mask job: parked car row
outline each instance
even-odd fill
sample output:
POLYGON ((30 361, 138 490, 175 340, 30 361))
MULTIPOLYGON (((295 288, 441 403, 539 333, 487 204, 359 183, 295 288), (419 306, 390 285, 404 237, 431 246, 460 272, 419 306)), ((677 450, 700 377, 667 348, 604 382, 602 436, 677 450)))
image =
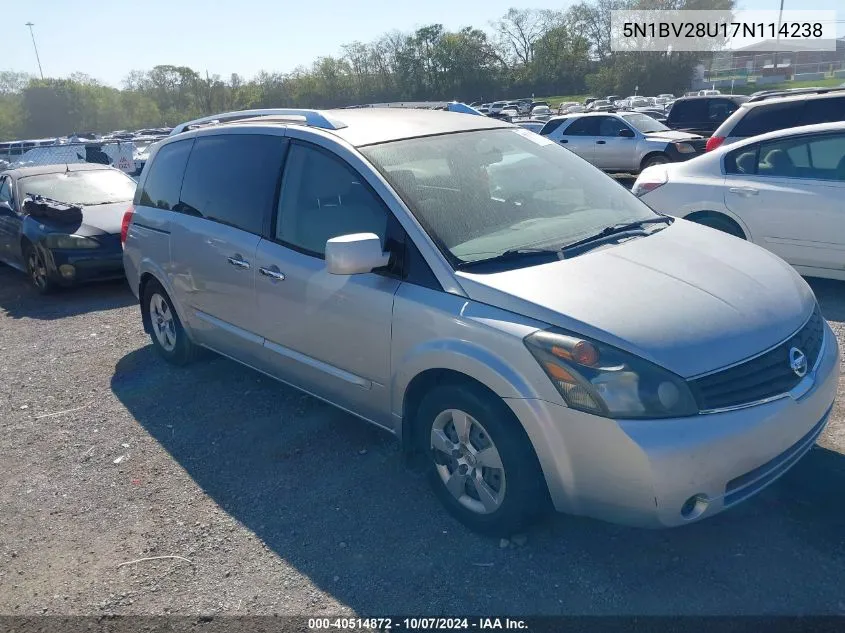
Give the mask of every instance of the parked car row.
MULTIPOLYGON (((12 170, 1 174, 0 216, 18 222, 3 242, 34 282, 55 263, 60 276, 118 237, 126 278, 141 307, 141 324, 159 354, 168 362, 184 366, 204 347, 294 386, 395 434, 410 460, 426 473, 435 494, 459 521, 484 534, 511 535, 553 509, 633 525, 660 527, 684 525, 729 509, 771 484, 808 452, 826 426, 838 386, 838 345, 806 282, 778 257, 754 244, 654 210, 557 141, 492 117, 411 109, 361 108, 335 111, 279 110, 252 116, 217 115, 182 125, 180 130, 153 146, 136 188, 125 174, 103 165, 12 170)), ((589 129, 642 147, 693 144, 641 113, 598 113, 549 120, 562 132, 579 121, 589 129)), ((748 167, 764 153, 739 141, 679 165, 683 167, 739 150, 736 162, 748 167)), ((839 149, 813 145, 802 168, 828 174, 839 149)), ((648 177, 672 166, 653 164, 644 170, 639 194, 660 192, 670 181, 648 188, 648 177)))
POLYGON ((480 113, 491 116, 504 117, 552 115, 547 101, 538 101, 531 98, 525 98, 510 101, 499 101, 487 103, 474 102, 468 105, 477 109, 480 113))

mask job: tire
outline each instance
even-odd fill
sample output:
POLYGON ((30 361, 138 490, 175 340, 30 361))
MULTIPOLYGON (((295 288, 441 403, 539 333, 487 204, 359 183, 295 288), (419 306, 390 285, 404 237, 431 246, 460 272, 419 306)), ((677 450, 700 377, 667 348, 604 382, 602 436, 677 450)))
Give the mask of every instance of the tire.
POLYGON ((50 279, 42 252, 32 244, 28 244, 24 249, 24 257, 26 265, 27 276, 32 287, 41 295, 47 295, 53 293, 57 288, 55 282, 50 279))
POLYGON ((707 226, 745 240, 746 238, 741 228, 736 222, 729 218, 721 215, 713 214, 715 215, 705 215, 695 218, 691 218, 691 220, 702 225, 707 226))
POLYGON ((666 164, 671 162, 668 157, 664 154, 656 154, 648 156, 644 159, 641 167, 641 171, 649 167, 657 165, 666 164))
POLYGON ((513 414, 499 398, 471 385, 440 385, 431 390, 421 401, 415 422, 419 450, 424 459, 427 478, 436 495, 452 515, 471 530, 490 536, 509 536, 528 527, 542 517, 549 509, 548 490, 534 450, 524 430, 513 414), (465 429, 463 442, 459 441, 458 429, 465 429))
POLYGON ((145 319, 149 319, 151 331, 150 335, 157 352, 168 362, 175 365, 187 365, 195 359, 198 348, 188 337, 174 308, 171 300, 159 282, 151 280, 144 288, 141 304, 145 319))

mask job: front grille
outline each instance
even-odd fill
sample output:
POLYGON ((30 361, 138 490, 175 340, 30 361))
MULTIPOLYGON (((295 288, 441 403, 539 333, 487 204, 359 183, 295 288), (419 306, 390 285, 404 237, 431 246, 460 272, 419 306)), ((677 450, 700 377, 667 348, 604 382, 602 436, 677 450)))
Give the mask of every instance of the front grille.
POLYGON ((698 405, 699 409, 703 411, 744 405, 788 392, 802 380, 790 367, 789 351, 793 346, 799 349, 807 356, 808 370, 813 367, 820 353, 823 339, 823 320, 817 305, 812 315, 802 328, 788 340, 765 353, 733 367, 689 381, 689 385, 698 405))

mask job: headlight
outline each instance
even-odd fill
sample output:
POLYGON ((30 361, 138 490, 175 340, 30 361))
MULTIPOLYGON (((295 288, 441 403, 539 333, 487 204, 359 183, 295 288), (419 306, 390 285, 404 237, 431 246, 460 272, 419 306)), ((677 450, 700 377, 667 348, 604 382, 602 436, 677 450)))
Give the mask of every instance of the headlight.
POLYGON ((682 154, 695 153, 696 151, 694 147, 690 144, 681 142, 673 143, 677 151, 682 154))
POLYGON ((653 418, 690 416, 699 412, 694 399, 683 379, 643 359, 613 347, 562 330, 552 329, 535 333, 526 337, 525 343, 569 406, 593 414, 615 418, 653 418))
POLYGON ((45 238, 45 242, 48 247, 52 249, 92 249, 97 248, 101 245, 96 241, 90 238, 75 235, 55 234, 50 234, 45 238))

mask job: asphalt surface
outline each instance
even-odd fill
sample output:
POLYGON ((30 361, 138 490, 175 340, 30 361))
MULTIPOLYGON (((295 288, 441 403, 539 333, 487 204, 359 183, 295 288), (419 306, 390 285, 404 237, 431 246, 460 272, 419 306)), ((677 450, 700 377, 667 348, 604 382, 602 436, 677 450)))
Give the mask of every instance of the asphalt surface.
MULTIPOLYGON (((845 379, 829 427, 819 443, 791 472, 749 502, 702 523, 663 532, 634 529, 558 515, 529 532, 525 545, 505 544, 472 534, 445 514, 420 477, 406 470, 393 438, 343 413, 229 361, 212 357, 185 369, 171 368, 157 357, 141 328, 138 306, 123 283, 84 288, 46 299, 35 296, 16 271, 0 268, 0 614, 296 614, 300 615, 471 614, 845 614, 845 456, 845 379)), ((845 283, 813 281, 824 312, 845 344, 845 283)))

